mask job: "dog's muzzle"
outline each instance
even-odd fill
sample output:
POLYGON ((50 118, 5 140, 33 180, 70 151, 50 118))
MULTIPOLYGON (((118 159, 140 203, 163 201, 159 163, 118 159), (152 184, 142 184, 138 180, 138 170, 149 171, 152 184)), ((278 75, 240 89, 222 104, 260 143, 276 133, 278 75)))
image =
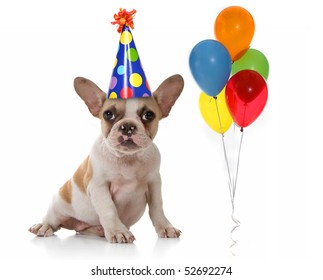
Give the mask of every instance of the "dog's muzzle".
POLYGON ((123 134, 122 135, 130 137, 135 134, 136 134, 137 130, 137 128, 136 124, 135 124, 131 122, 124 122, 126 123, 122 123, 119 127, 119 131, 123 134))

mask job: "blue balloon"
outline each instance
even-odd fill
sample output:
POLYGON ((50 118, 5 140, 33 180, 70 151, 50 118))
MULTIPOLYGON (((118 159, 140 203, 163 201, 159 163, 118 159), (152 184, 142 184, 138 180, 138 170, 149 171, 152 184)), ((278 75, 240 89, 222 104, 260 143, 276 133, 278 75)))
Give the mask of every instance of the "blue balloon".
POLYGON ((195 45, 190 54, 189 59, 189 64, 191 72, 195 80, 203 92, 211 96, 217 96, 225 86, 228 81, 230 75, 232 62, 230 55, 227 49, 220 42, 211 39, 207 39, 202 41, 195 45))

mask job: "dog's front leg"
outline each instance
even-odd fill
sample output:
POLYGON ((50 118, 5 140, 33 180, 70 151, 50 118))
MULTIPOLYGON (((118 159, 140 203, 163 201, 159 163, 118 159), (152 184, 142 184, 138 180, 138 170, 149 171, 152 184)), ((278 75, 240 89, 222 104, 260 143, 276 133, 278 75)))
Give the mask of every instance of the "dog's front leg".
POLYGON ((149 208, 149 215, 157 233, 159 237, 164 238, 178 238, 182 232, 176 228, 169 222, 164 213, 163 206, 161 190, 161 179, 158 171, 158 174, 154 176, 154 180, 149 183, 149 189, 147 197, 149 208))
POLYGON ((103 227, 105 236, 108 241, 112 243, 131 243, 136 239, 133 235, 125 225, 120 221, 116 207, 113 201, 109 190, 109 186, 105 183, 106 184, 98 184, 93 182, 88 185, 88 192, 90 196, 91 201, 95 210, 99 217, 100 223, 103 227))

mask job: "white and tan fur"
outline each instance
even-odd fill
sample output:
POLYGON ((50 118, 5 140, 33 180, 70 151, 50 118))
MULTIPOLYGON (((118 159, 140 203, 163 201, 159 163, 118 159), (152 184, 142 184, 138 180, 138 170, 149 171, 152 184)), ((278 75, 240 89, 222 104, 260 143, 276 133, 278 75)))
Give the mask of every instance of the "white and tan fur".
POLYGON ((173 226, 164 215, 161 192, 161 180, 159 172, 160 162, 160 154, 156 145, 152 142, 158 130, 158 121, 168 115, 171 108, 182 91, 184 84, 181 75, 174 75, 163 82, 151 97, 122 100, 118 99, 106 99, 106 95, 92 81, 79 77, 74 80, 75 89, 78 94, 86 103, 92 115, 101 119, 101 134, 95 142, 89 155, 74 173, 73 177, 62 186, 54 197, 52 202, 42 223, 32 226, 29 231, 39 236, 50 236, 61 227, 74 230, 79 233, 105 236, 108 241, 114 243, 132 243, 135 239, 129 228, 141 218, 148 203, 150 217, 159 237, 178 238, 181 232, 173 226))

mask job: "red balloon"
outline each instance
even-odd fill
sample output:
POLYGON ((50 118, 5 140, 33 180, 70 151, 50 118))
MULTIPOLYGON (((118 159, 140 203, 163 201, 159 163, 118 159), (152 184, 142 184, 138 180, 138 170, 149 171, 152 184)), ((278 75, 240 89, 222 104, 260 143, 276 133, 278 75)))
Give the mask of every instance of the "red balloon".
POLYGON ((230 78, 227 84, 226 89, 226 100, 228 108, 235 123, 242 128, 249 126, 253 122, 255 121, 262 112, 266 104, 268 96, 268 90, 266 82, 262 76, 255 71, 251 70, 243 70, 238 72, 230 78))

